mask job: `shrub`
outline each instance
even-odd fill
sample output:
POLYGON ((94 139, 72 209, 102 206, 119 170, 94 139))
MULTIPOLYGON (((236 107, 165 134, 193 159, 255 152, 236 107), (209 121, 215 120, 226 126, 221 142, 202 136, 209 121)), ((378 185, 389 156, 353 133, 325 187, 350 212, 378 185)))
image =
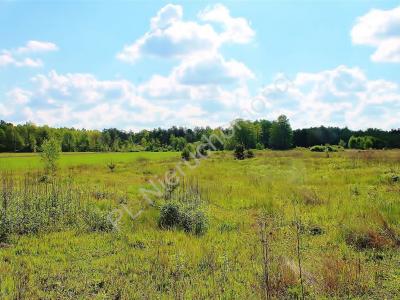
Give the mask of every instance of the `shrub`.
POLYGON ((168 202, 161 207, 159 220, 158 223, 160 228, 165 229, 177 228, 196 235, 202 235, 207 231, 208 227, 208 221, 206 216, 202 210, 199 207, 191 205, 185 205, 181 203, 177 202, 168 202))
POLYGON ((336 152, 338 151, 336 147, 334 146, 332 146, 328 144, 326 145, 325 146, 325 151, 328 152, 336 152))
POLYGON ((325 152, 325 146, 319 145, 314 145, 316 146, 313 146, 309 149, 313 152, 325 152))
POLYGON ((246 150, 245 153, 245 158, 253 158, 255 156, 253 151, 249 149, 250 150, 246 150))
POLYGON ((10 232, 10 228, 9 223, 5 215, 3 209, 0 214, 1 219, 0 220, 0 243, 4 243, 8 242, 10 232))
POLYGON ((315 152, 336 152, 338 151, 336 147, 328 144, 324 146, 322 145, 317 145, 310 147, 310 151, 315 152))
POLYGON ((41 158, 45 166, 46 173, 54 175, 57 169, 57 162, 60 156, 61 149, 61 145, 60 144, 56 139, 52 138, 53 139, 45 140, 43 143, 41 149, 42 150, 41 154, 41 158))
POLYGON ((116 168, 116 164, 115 163, 111 161, 111 162, 108 163, 107 166, 109 168, 110 172, 114 172, 115 168, 116 168))
POLYGON ((164 229, 168 229, 179 226, 180 222, 180 207, 178 203, 169 202, 167 203, 161 207, 159 221, 158 220, 159 227, 164 229))
POLYGON ((208 154, 207 149, 203 146, 201 145, 197 147, 196 156, 196 158, 206 157, 208 154))
POLYGON ((108 217, 108 213, 97 208, 93 207, 89 207, 86 212, 84 216, 85 216, 84 219, 86 224, 89 231, 96 232, 103 232, 112 231, 113 229, 113 224, 109 218, 108 217))
POLYGON ((207 219, 205 215, 202 211, 198 209, 194 209, 191 207, 183 207, 180 209, 179 216, 179 224, 182 229, 186 232, 195 234, 196 235, 201 235, 205 233, 207 229, 207 219))
POLYGON ((263 150, 264 149, 264 145, 260 143, 257 143, 256 145, 256 149, 259 150, 263 150))
POLYGON ((189 161, 192 155, 193 150, 191 146, 191 145, 187 144, 189 145, 186 145, 182 151, 181 156, 183 160, 189 161))
POLYGON ((345 141, 341 139, 340 140, 338 144, 338 146, 343 147, 341 148, 346 148, 346 146, 347 146, 345 141))
POLYGON ((70 181, 66 181, 57 177, 53 177, 52 181, 38 184, 38 179, 35 175, 31 176, 25 175, 25 178, 13 178, 10 174, 3 177, 3 183, 0 187, 0 195, 4 196, 0 204, 0 240, 4 242, 12 234, 20 235, 31 234, 74 228, 87 228, 92 231, 110 231, 114 226, 108 218, 108 209, 101 210, 89 202, 93 196, 92 192, 79 189, 70 181))
POLYGON ((370 229, 354 229, 352 230, 347 230, 344 234, 345 240, 347 244, 354 247, 359 250, 374 249, 380 250, 391 246, 392 241, 377 231, 370 229))
POLYGON ((241 160, 245 159, 245 150, 243 145, 242 144, 238 144, 238 146, 237 144, 234 150, 234 155, 235 159, 241 160))

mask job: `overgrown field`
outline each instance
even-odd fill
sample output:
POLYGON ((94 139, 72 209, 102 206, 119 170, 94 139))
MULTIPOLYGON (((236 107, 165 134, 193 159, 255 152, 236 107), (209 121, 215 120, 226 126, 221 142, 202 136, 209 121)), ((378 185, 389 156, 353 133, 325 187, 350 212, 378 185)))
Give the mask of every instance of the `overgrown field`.
POLYGON ((187 165, 180 163, 179 153, 147 153, 63 154, 56 178, 44 178, 40 160, 35 155, 9 154, 0 156, 0 209, 0 299, 293 299, 400 299, 400 151, 344 151, 333 153, 320 153, 299 149, 288 151, 257 151, 254 159, 234 160, 231 152, 210 153, 208 158, 187 165), (152 197, 153 204, 140 193, 141 188, 153 189, 151 182, 164 187, 159 197, 152 197), (174 182, 166 182, 165 175, 178 169, 178 177, 174 182), (112 171, 107 165, 111 162, 116 165, 112 171))

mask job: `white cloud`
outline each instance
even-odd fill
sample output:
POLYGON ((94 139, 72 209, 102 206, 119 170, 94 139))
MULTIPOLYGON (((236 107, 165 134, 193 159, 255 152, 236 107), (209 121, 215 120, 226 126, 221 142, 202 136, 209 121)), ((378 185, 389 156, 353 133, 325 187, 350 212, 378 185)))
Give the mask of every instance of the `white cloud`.
POLYGON ((243 108, 251 114, 266 117, 272 119, 276 118, 279 114, 284 113, 290 117, 295 128, 325 125, 356 128, 374 127, 388 129, 400 126, 400 121, 398 117, 400 109, 400 89, 397 83, 383 80, 369 80, 366 75, 361 69, 344 66, 338 66, 337 68, 316 73, 299 73, 283 87, 272 83, 262 88, 256 97, 243 108))
POLYGON ((371 59, 376 62, 385 62, 400 63, 400 6, 390 10, 379 10, 375 9, 370 11, 366 15, 359 17, 351 31, 351 35, 353 43, 359 45, 365 45, 375 47, 376 51, 372 54, 371 59))
POLYGON ((214 55, 193 57, 189 60, 185 61, 174 70, 173 72, 178 82, 188 85, 227 84, 232 84, 255 78, 254 74, 242 63, 234 60, 225 60, 219 53, 214 55))
POLYGON ((24 90, 20 88, 14 88, 7 93, 7 98, 14 102, 16 104, 23 105, 28 103, 30 99, 31 93, 28 91, 24 90))
POLYGON ((31 40, 27 42, 25 46, 21 47, 16 50, 16 53, 22 54, 31 53, 43 52, 56 51, 58 50, 58 46, 56 44, 49 42, 31 40))
POLYGON ((11 66, 20 67, 24 67, 37 68, 43 66, 43 61, 37 58, 33 58, 27 55, 32 55, 45 52, 58 50, 58 47, 54 43, 48 42, 32 41, 28 41, 25 46, 10 50, 6 49, 1 50, 0 57, 0 67, 11 66))
POLYGON ((224 6, 220 4, 218 4, 208 7, 203 11, 199 13, 200 20, 205 21, 213 22, 217 23, 222 24, 224 29, 221 34, 221 38, 223 42, 248 43, 252 40, 255 35, 254 31, 251 27, 249 22, 244 18, 240 17, 234 18, 230 15, 230 11, 224 6))
POLYGON ((183 9, 182 7, 178 5, 168 4, 158 11, 157 15, 151 19, 151 28, 155 30, 159 28, 161 29, 165 28, 169 26, 175 22, 177 22, 181 20, 183 16, 183 9))
POLYGON ((15 61, 11 54, 6 52, 2 52, 4 53, 0 54, 0 66, 5 66, 13 64, 15 64, 15 61))
POLYGON ((203 24, 193 21, 183 21, 183 8, 178 5, 168 4, 159 11, 156 16, 151 19, 150 24, 150 30, 132 44, 124 47, 122 51, 117 54, 117 58, 123 61, 133 63, 141 57, 145 56, 167 58, 176 58, 180 59, 194 55, 198 55, 202 54, 209 55, 217 52, 221 45, 226 42, 239 43, 247 43, 253 38, 254 32, 245 18, 235 18, 231 17, 228 9, 222 5, 218 5, 207 9, 199 14, 200 21, 209 21, 213 23, 217 22, 223 25, 224 29, 218 33, 210 23, 203 24))
POLYGON ((193 126, 200 125, 221 126, 238 117, 254 119, 261 118, 274 119, 280 114, 285 114, 289 117, 294 128, 323 125, 348 126, 353 129, 372 127, 388 129, 400 126, 400 86, 396 83, 384 80, 370 80, 362 70, 355 67, 340 66, 336 68, 315 73, 299 73, 290 81, 282 74, 278 74, 275 81, 265 86, 255 95, 250 94, 246 83, 227 88, 212 84, 187 85, 179 82, 174 71, 168 76, 164 77, 157 75, 137 87, 127 80, 101 80, 90 74, 81 74, 77 73, 61 74, 54 71, 36 76, 32 79, 33 88, 28 89, 15 88, 8 92, 5 102, 0 103, 0 117, 15 122, 23 122, 30 120, 39 124, 48 124, 54 126, 69 126, 91 128, 117 127, 127 129, 137 129, 176 125, 193 126))

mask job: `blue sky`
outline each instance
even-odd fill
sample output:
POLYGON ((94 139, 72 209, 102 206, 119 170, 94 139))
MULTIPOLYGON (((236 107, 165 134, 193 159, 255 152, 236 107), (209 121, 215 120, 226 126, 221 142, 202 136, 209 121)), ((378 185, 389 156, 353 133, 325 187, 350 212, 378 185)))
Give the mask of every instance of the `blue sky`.
POLYGON ((175 1, 107 1, 0 1, 0 119, 20 123, 31 121, 40 124, 94 128, 117 127, 127 129, 137 129, 181 125, 185 126, 224 125, 236 117, 251 119, 275 118, 282 113, 287 114, 294 128, 322 125, 347 126, 354 128, 378 127, 387 129, 400 127, 400 3, 395 1, 175 1))

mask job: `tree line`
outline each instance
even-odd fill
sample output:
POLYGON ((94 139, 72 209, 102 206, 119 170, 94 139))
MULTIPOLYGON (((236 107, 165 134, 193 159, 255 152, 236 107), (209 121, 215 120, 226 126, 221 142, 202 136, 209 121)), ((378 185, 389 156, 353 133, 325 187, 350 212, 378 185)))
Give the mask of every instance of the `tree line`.
POLYGON ((199 143, 209 139, 215 150, 233 150, 238 144, 247 149, 288 149, 294 147, 309 147, 329 144, 358 149, 365 149, 400 148, 400 129, 393 129, 389 131, 371 128, 366 130, 353 131, 347 128, 331 127, 324 126, 292 130, 288 118, 282 114, 276 121, 262 120, 251 121, 238 119, 231 128, 219 128, 203 127, 187 128, 174 126, 167 129, 158 128, 151 130, 142 130, 138 132, 120 130, 115 128, 104 129, 103 131, 69 128, 54 128, 47 126, 38 126, 32 123, 17 125, 0 120, 0 152, 33 152, 40 151, 44 141, 53 138, 59 141, 63 152, 96 152, 119 151, 181 151, 189 144, 199 143))

